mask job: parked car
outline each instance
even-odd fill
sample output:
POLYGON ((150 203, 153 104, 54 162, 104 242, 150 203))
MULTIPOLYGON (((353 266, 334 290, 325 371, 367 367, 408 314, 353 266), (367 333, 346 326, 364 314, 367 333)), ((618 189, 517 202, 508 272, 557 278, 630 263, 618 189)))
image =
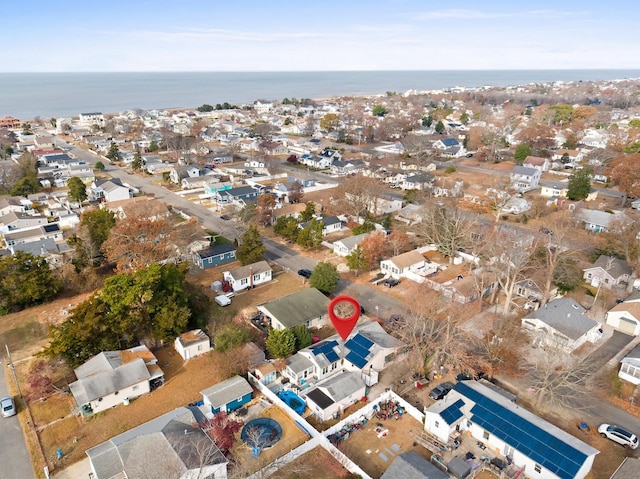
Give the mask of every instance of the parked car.
POLYGON ((459 373, 456 377, 456 381, 471 380, 476 380, 481 379, 486 377, 486 373, 479 369, 474 368, 470 371, 466 370, 459 373))
POLYGON ((224 214, 220 216, 220 219, 225 220, 229 220, 231 219, 229 215, 224 214))
POLYGON ((383 284, 387 287, 390 288, 392 288, 400 284, 400 280, 398 279, 388 278, 390 279, 385 280, 383 284))
POLYGON ((429 394, 429 397, 435 400, 439 400, 445 397, 451 390, 455 386, 449 382, 445 382, 437 386, 432 389, 429 394))
POLYGON ((308 279, 312 275, 312 271, 308 269, 301 269, 299 270, 298 271, 298 275, 308 279))
POLYGON ((618 426, 604 423, 598 427, 598 431, 602 437, 609 439, 630 449, 636 449, 638 446, 638 439, 636 435, 618 426))
POLYGON ((13 398, 9 397, 5 397, 0 400, 0 404, 1 412, 3 417, 8 417, 16 415, 16 409, 15 404, 13 398))

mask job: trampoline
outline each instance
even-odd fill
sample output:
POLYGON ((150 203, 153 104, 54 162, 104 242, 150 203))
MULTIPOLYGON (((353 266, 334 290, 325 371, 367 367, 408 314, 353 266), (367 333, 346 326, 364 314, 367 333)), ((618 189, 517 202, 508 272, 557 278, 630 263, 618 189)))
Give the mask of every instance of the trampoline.
POLYGON ((291 391, 288 390, 284 390, 277 394, 280 399, 281 399, 299 415, 302 415, 306 407, 305 401, 297 395, 291 391))
POLYGON ((281 439, 282 433, 282 428, 278 422, 269 418, 257 418, 248 422, 243 428, 241 432, 241 440, 254 449, 259 449, 258 450, 270 447, 277 443, 281 439))

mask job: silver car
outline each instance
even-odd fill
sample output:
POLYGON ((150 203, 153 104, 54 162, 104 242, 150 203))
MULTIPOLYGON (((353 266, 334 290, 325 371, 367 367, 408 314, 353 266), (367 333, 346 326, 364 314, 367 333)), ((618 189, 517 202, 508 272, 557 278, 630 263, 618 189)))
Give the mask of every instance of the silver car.
POLYGON ((5 397, 0 400, 0 404, 1 412, 3 417, 7 417, 14 416, 16 412, 15 404, 13 398, 9 397, 5 397))
POLYGON ((598 431, 602 437, 609 439, 622 445, 627 448, 634 449, 638 448, 638 438, 632 433, 616 425, 602 424, 598 427, 598 431))

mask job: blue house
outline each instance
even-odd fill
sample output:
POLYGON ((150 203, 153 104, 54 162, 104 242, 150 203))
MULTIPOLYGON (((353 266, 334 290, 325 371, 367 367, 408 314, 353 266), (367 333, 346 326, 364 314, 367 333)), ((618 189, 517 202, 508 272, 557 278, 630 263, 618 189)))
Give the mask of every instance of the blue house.
POLYGON ((240 408, 245 404, 251 401, 253 389, 246 379, 237 375, 231 378, 212 386, 201 392, 203 399, 204 405, 210 407, 213 414, 220 412, 230 412, 240 408))
POLYGON ((221 191, 215 192, 215 196, 219 203, 227 204, 237 202, 242 202, 254 200, 259 196, 260 190, 257 189, 250 186, 244 186, 221 191))
POLYGON ((195 252, 193 256, 193 262, 202 269, 204 269, 230 262, 236 260, 236 247, 231 243, 226 243, 224 244, 218 245, 195 252))

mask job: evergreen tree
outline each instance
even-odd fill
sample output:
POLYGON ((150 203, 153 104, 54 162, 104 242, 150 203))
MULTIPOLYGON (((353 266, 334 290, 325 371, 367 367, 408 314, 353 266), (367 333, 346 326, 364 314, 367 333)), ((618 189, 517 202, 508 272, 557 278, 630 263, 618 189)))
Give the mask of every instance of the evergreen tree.
POLYGON ((445 126, 442 120, 439 120, 436 125, 435 128, 435 132, 439 134, 441 134, 444 132, 445 128, 445 126))
POLYGON ((311 345, 313 342, 313 337, 311 333, 305 324, 300 324, 291 329, 295 337, 295 347, 297 351, 311 345))
POLYGON ((367 271, 369 268, 369 263, 364 253, 363 249, 358 245, 350 254, 346 256, 346 261, 347 265, 351 271, 355 271, 357 277, 362 271, 367 271))
POLYGON ((271 329, 266 341, 266 349, 273 358, 285 358, 290 355, 295 351, 296 342, 296 338, 293 332, 289 329, 285 329, 281 330, 271 329))
POLYGON ((290 217, 280 216, 274 226, 274 233, 288 240, 296 242, 300 231, 298 225, 298 221, 294 217, 290 217))
POLYGON ((334 292, 338 284, 340 276, 335 265, 324 262, 319 262, 314 269, 310 278, 309 281, 310 286, 313 287, 326 294, 334 292))
POLYGON ((263 245, 260 233, 255 225, 251 225, 247 231, 242 237, 241 245, 237 248, 237 256, 242 265, 247 265, 259 261, 263 256, 266 250, 265 246, 263 245))
POLYGON ((134 155, 134 158, 131 164, 131 166, 134 171, 138 171, 142 169, 143 165, 143 161, 142 156, 139 149, 138 149, 134 155))
POLYGON ((11 311, 42 303, 51 299, 60 291, 60 283, 55 278, 49 265, 44 258, 17 250, 13 256, 7 256, 0 258, 0 308, 11 311))
POLYGON ((526 158, 532 154, 531 147, 526 143, 522 143, 517 146, 514 155, 514 160, 515 164, 521 166, 526 158))
POLYGON ((119 161, 122 159, 121 154, 117 145, 114 141, 112 141, 108 152, 105 156, 112 161, 119 161))
POLYGON ((306 227, 302 228, 298 234, 297 240, 297 244, 306 249, 312 249, 318 247, 322 242, 322 238, 323 223, 319 220, 313 218, 306 227))
POLYGON ((86 190, 86 186, 80 178, 76 177, 72 177, 67 181, 68 192, 69 198, 80 203, 84 202, 88 196, 86 190))
POLYGON ((248 330, 243 327, 239 327, 235 324, 229 323, 222 327, 215 337, 214 342, 216 350, 223 352, 250 341, 250 336, 248 330))
POLYGON ((591 170, 587 168, 582 168, 575 171, 569 178, 567 196, 567 198, 574 201, 586 199, 589 194, 591 186, 591 170))

